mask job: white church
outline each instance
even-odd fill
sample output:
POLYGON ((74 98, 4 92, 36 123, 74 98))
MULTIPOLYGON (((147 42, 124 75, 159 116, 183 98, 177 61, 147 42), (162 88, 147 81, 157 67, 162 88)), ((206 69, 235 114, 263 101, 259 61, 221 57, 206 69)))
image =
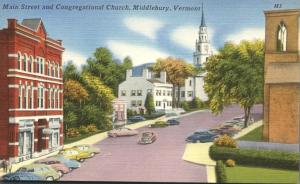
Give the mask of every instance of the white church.
MULTIPOLYGON (((155 110, 167 110, 172 108, 172 84, 167 83, 166 79, 165 72, 162 72, 159 79, 154 79, 152 73, 147 68, 155 63, 149 63, 147 64, 141 65, 127 71, 126 80, 119 85, 118 96, 121 100, 126 100, 128 103, 128 108, 139 111, 145 109, 144 104, 146 97, 146 92, 152 92, 154 98, 155 106, 155 110), (133 74, 132 71, 134 70, 138 71, 133 74)), ((198 34, 198 38, 195 45, 196 46, 195 51, 193 54, 193 60, 195 67, 200 67, 204 66, 209 56, 211 56, 212 52, 209 39, 208 38, 208 32, 204 16, 203 7, 202 12, 201 23, 198 34)), ((208 99, 207 95, 204 91, 204 77, 206 76, 206 72, 201 74, 190 77, 185 80, 185 85, 180 88, 180 101, 190 101, 197 97, 202 101, 207 101, 208 99)), ((178 96, 177 91, 179 90, 176 89, 175 95, 176 99, 178 96)))

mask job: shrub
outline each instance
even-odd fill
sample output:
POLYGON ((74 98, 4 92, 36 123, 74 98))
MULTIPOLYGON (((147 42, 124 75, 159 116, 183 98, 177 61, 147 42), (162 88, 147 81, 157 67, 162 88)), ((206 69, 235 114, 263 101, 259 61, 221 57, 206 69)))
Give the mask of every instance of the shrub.
POLYGON ((211 146, 209 151, 210 157, 214 160, 221 160, 225 161, 230 158, 231 159, 235 160, 237 163, 247 165, 266 167, 285 169, 298 170, 299 168, 299 153, 295 153, 278 151, 264 150, 244 149, 234 148, 222 147, 214 146, 215 145, 211 146))
POLYGON ((133 110, 129 109, 127 109, 127 117, 130 117, 134 115, 134 114, 133 110))
POLYGON ((214 145, 224 147, 228 147, 235 148, 237 147, 236 140, 235 140, 229 136, 225 134, 226 135, 223 135, 216 140, 214 141, 214 145))
POLYGON ((216 165, 215 169, 216 173, 217 183, 226 183, 227 181, 227 177, 225 171, 225 166, 222 160, 218 160, 216 163, 216 165))
POLYGON ((67 136, 68 137, 76 137, 80 135, 79 131, 75 128, 71 128, 67 129, 67 134, 66 132, 67 136))
POLYGON ((190 110, 189 103, 187 101, 183 101, 181 104, 182 108, 186 111, 189 111, 190 110))
POLYGON ((152 115, 146 114, 145 113, 144 118, 149 119, 154 119, 162 116, 166 114, 163 112, 156 112, 154 113, 150 114, 152 115))
POLYGON ((89 132, 89 131, 87 127, 82 125, 83 126, 80 126, 78 130, 80 133, 81 134, 88 134, 89 132))
POLYGON ((95 124, 91 124, 87 125, 87 128, 89 132, 93 133, 98 131, 98 130, 95 124))
POLYGON ((200 99, 197 97, 193 98, 193 100, 191 102, 191 108, 198 109, 202 107, 202 103, 200 99))
POLYGON ((227 167, 234 167, 235 165, 235 161, 231 159, 228 159, 228 161, 227 159, 225 163, 227 167))

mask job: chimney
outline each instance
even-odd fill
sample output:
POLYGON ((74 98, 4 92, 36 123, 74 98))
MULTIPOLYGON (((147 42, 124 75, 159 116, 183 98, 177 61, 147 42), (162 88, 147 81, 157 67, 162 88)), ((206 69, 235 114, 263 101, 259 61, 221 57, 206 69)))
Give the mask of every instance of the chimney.
POLYGON ((131 76, 132 78, 132 69, 127 69, 126 72, 126 80, 130 78, 131 76))
POLYGON ((164 83, 168 82, 167 81, 167 75, 165 71, 161 71, 160 74, 160 81, 164 83))
POLYGON ((143 78, 148 79, 149 77, 149 72, 147 68, 143 68, 142 73, 143 78))
POLYGON ((17 20, 15 19, 7 19, 8 23, 8 28, 15 28, 17 24, 17 20))

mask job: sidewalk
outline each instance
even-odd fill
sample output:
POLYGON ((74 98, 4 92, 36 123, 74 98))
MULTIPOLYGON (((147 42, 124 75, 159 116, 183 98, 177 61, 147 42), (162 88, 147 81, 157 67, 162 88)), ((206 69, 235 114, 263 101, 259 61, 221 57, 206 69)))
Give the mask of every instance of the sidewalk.
MULTIPOLYGON (((101 132, 103 133, 96 134, 78 141, 69 144, 63 145, 63 148, 68 148, 72 147, 76 145, 89 144, 94 144, 107 138, 107 132, 101 132)), ((15 164, 13 164, 12 171, 13 172, 14 172, 21 167, 31 164, 36 161, 42 159, 46 158, 50 156, 56 155, 59 152, 57 151, 56 151, 49 154, 36 158, 28 160, 15 164)), ((142 122, 134 123, 135 124, 126 125, 126 127, 133 129, 137 129, 151 124, 158 120, 166 120, 174 118, 176 117, 167 117, 163 116, 152 120, 147 120, 142 122)), ((200 111, 196 111, 184 114, 179 116, 179 117, 183 117, 191 114, 203 111, 204 110, 198 110, 200 111)), ((0 177, 4 175, 3 169, 0 169, 0 177)))

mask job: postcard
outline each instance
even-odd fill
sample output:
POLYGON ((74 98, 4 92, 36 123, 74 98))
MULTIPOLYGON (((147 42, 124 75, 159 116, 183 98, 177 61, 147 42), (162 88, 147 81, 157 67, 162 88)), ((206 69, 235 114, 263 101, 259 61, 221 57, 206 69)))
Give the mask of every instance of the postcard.
POLYGON ((30 0, 0 0, 0 181, 121 182, 214 183, 299 183, 300 63, 300 1, 260 0, 176 0, 172 1, 154 0, 73 0, 36 1, 30 0))

